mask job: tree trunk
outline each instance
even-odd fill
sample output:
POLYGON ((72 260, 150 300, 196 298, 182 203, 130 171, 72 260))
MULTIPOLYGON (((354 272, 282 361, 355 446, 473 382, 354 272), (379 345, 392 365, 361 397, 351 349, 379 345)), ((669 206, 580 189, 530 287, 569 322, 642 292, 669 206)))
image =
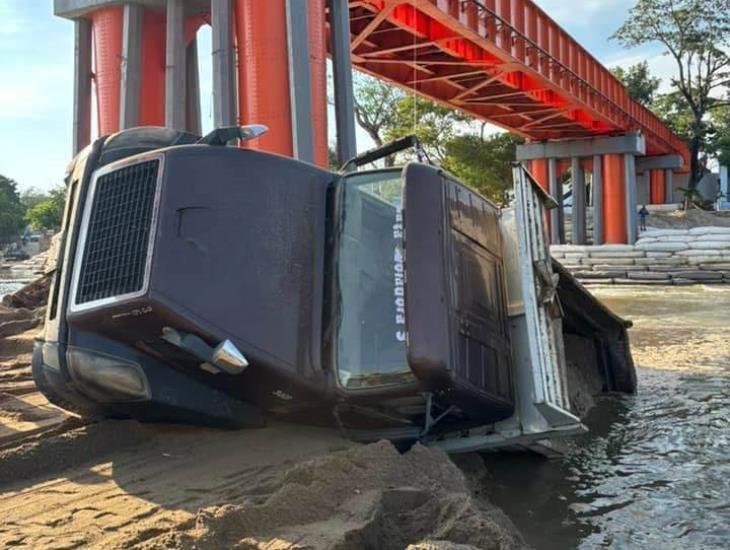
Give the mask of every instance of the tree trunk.
POLYGON ((693 137, 690 141, 690 176, 688 186, 689 189, 695 189, 700 180, 699 167, 699 159, 700 139, 697 137, 693 137))

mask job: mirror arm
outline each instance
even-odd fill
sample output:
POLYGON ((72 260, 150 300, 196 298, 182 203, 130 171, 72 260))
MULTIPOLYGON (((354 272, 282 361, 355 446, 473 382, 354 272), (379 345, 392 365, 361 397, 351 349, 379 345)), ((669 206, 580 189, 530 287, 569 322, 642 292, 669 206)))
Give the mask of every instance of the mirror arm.
POLYGON ((416 135, 410 135, 388 143, 380 147, 372 149, 354 157, 347 161, 340 169, 340 173, 345 173, 359 167, 376 161, 410 148, 415 148, 420 161, 422 153, 422 147, 416 135))

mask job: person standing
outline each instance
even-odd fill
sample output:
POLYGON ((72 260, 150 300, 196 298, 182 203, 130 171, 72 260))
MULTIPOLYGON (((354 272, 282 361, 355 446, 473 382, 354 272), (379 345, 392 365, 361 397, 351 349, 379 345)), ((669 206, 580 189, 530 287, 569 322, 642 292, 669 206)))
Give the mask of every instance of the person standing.
POLYGON ((638 213, 640 222, 640 231, 646 231, 647 227, 646 226, 646 219, 649 215, 649 211, 647 210, 646 205, 642 205, 642 206, 638 213))

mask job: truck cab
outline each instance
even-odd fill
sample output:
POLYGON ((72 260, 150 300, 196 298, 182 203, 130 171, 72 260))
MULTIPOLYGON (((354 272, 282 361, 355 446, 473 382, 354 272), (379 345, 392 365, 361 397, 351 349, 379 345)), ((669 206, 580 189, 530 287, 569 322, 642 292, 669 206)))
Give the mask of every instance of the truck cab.
POLYGON ((261 427, 271 415, 295 421, 338 426, 348 438, 421 441, 454 451, 529 442, 584 429, 570 397, 571 364, 588 371, 600 391, 634 391, 635 380, 626 331, 629 324, 611 314, 550 258, 544 231, 544 210, 550 202, 522 167, 515 166, 516 206, 506 213, 438 167, 417 162, 393 169, 334 172, 281 156, 241 148, 162 128, 137 128, 97 140, 71 162, 67 175, 68 195, 62 239, 53 279, 45 328, 34 349, 33 372, 37 385, 52 402, 85 415, 129 416, 145 421, 170 421, 242 427, 261 427), (586 345, 574 346, 580 357, 572 362, 564 334, 566 330, 586 345))

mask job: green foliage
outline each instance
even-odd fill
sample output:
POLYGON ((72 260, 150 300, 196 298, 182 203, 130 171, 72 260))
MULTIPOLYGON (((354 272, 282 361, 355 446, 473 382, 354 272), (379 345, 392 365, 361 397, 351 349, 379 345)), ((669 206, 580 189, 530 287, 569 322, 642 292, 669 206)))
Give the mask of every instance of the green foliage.
POLYGON ((630 95, 633 99, 646 106, 650 106, 654 101, 658 89, 661 83, 661 78, 653 77, 650 73, 648 62, 644 61, 631 66, 626 69, 619 67, 611 69, 612 73, 625 85, 630 95))
POLYGON ((689 138, 691 153, 691 173, 690 188, 695 186, 701 173, 699 159, 700 151, 707 147, 709 133, 708 119, 714 109, 721 108, 728 103, 717 98, 717 91, 728 87, 730 83, 730 56, 726 53, 730 42, 730 0, 638 0, 625 23, 619 28, 613 37, 626 47, 634 47, 654 42, 662 44, 666 53, 674 59, 677 67, 677 77, 670 80, 674 91, 666 100, 667 104, 657 107, 660 113, 664 110, 674 124, 689 138))
POLYGON ((33 187, 31 187, 23 191, 20 195, 20 199, 23 206, 27 210, 32 208, 39 203, 48 198, 47 194, 33 187))
MULTIPOLYGON (((458 111, 405 92, 369 77, 360 75, 355 79, 356 120, 378 147, 390 141, 415 133, 429 158, 441 164, 465 183, 499 204, 506 203, 508 191, 512 188, 511 163, 515 158, 515 145, 522 142, 521 138, 508 134, 483 136, 484 124, 479 133, 474 132, 475 127, 470 118, 458 111)), ((386 165, 392 166, 396 159, 386 159, 386 165)))
POLYGON ((462 181, 499 205, 505 205, 508 201, 508 194, 512 187, 512 163, 515 159, 516 146, 523 142, 522 138, 508 133, 501 133, 483 137, 479 135, 459 135, 447 143, 445 147, 447 153, 443 162, 444 167, 459 177, 462 181))
POLYGON ((24 217, 25 210, 21 202, 16 182, 4 176, 0 175, 0 242, 6 243, 11 241, 18 236, 25 224, 24 217))
POLYGON ((66 197, 66 189, 62 186, 51 190, 47 197, 38 202, 27 211, 26 217, 32 228, 36 230, 57 230, 61 227, 66 197))
POLYGON ((426 152, 434 161, 443 162, 447 153, 447 144, 456 137, 459 124, 465 124, 469 119, 458 111, 424 99, 418 96, 406 95, 395 102, 392 125, 385 130, 386 141, 391 141, 408 135, 415 134, 426 152))
POLYGON ((354 76, 355 94, 355 114, 357 123, 366 131, 377 147, 384 145, 384 136, 387 131, 398 124, 396 120, 397 113, 394 107, 405 95, 402 91, 381 81, 356 72, 354 76))
POLYGON ((726 166, 730 166, 730 107, 727 106, 714 111, 712 120, 715 132, 710 141, 709 148, 718 160, 721 165, 726 166))

